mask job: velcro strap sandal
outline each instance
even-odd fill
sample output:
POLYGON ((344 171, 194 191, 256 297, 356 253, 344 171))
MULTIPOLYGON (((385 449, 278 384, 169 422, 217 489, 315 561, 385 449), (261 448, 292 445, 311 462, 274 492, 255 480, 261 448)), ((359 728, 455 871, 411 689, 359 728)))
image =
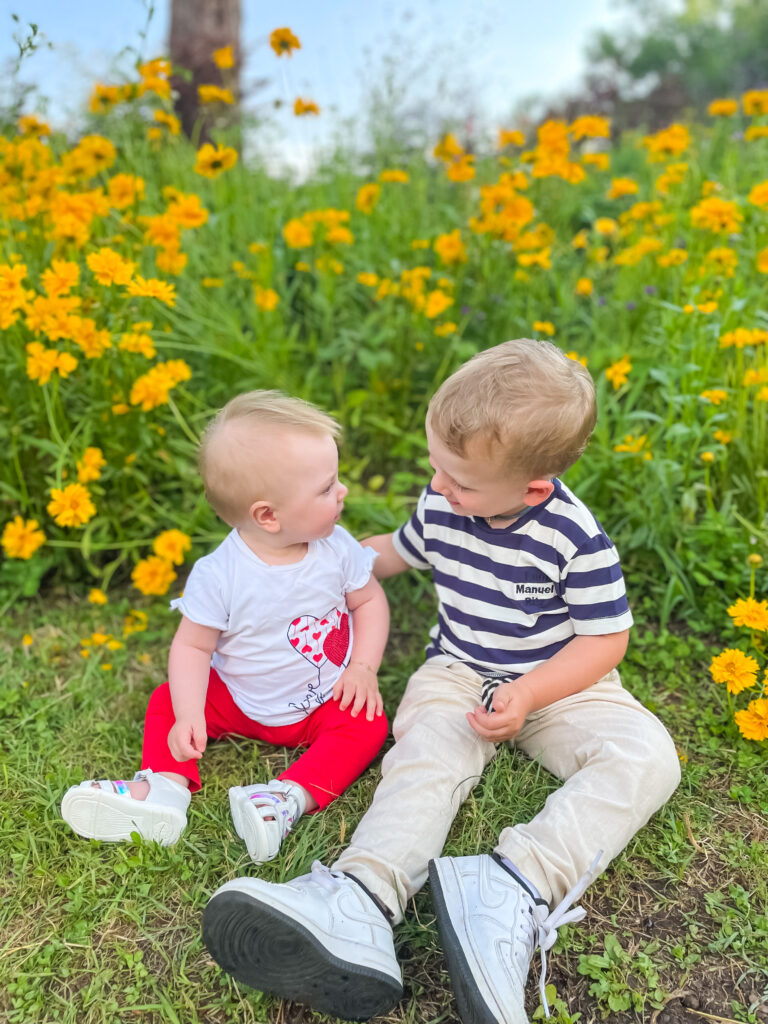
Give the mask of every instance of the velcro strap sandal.
POLYGON ((303 789, 289 782, 272 780, 267 784, 256 784, 244 787, 230 787, 229 792, 230 806, 236 834, 245 841, 249 856, 254 863, 260 864, 273 859, 277 854, 284 838, 304 812, 306 802, 303 789))
POLYGON ((187 824, 186 812, 190 801, 189 789, 148 769, 136 773, 134 781, 145 780, 150 788, 145 800, 132 798, 127 783, 123 780, 88 780, 70 788, 62 800, 61 811, 62 817, 79 836, 112 842, 131 840, 131 832, 137 832, 143 839, 157 842, 165 846, 172 845, 177 841, 187 824))

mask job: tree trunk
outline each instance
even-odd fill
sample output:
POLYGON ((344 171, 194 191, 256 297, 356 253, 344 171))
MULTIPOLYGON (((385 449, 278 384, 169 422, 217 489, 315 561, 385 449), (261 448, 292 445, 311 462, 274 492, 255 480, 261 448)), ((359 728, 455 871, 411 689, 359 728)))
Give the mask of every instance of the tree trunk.
MULTIPOLYGON (((197 87, 203 84, 226 85, 235 95, 236 103, 226 111, 226 121, 231 124, 238 119, 237 100, 239 92, 241 4, 238 0, 171 0, 170 57, 174 66, 189 71, 189 80, 175 74, 172 85, 178 94, 175 105, 184 132, 191 137, 200 113, 197 87), (213 61, 213 51, 228 45, 233 47, 235 65, 222 72, 213 61)), ((203 119, 200 124, 200 141, 206 141, 210 125, 203 119)))

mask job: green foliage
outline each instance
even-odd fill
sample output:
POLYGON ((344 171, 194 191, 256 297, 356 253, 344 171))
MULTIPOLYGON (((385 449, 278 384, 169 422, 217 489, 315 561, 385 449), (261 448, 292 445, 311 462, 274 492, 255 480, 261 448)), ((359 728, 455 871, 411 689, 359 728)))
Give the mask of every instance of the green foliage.
POLYGON ((604 954, 580 955, 577 967, 578 972, 593 980, 589 990, 601 1006, 606 1017, 609 1012, 643 1011, 646 1005, 657 1008, 664 1006, 665 994, 659 983, 659 974, 652 957, 658 948, 651 942, 633 956, 626 952, 615 933, 608 933, 604 940, 604 954))

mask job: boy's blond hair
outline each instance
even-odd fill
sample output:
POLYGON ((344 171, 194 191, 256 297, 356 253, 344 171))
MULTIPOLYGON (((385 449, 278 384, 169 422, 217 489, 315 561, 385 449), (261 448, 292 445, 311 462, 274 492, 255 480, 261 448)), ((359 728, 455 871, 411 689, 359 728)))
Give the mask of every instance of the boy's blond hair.
POLYGON ((523 475, 529 480, 552 477, 562 473, 580 457, 594 428, 597 414, 594 385, 590 374, 579 362, 568 357, 551 342, 516 338, 477 354, 446 380, 433 397, 427 413, 427 425, 448 449, 463 457, 468 442, 475 437, 486 442, 493 453, 501 453, 504 471, 511 475, 523 475))
POLYGON ((220 410, 204 431, 198 453, 198 465, 207 498, 214 511, 232 527, 243 522, 253 502, 266 496, 264 490, 268 485, 260 471, 259 461, 264 449, 258 443, 260 431, 265 437, 274 428, 300 431, 316 436, 331 436, 336 441, 341 433, 341 427, 333 418, 304 400, 287 396, 275 390, 254 390, 236 396, 220 410), (255 441, 252 449, 235 457, 230 446, 219 452, 217 442, 225 428, 241 424, 253 430, 255 441))

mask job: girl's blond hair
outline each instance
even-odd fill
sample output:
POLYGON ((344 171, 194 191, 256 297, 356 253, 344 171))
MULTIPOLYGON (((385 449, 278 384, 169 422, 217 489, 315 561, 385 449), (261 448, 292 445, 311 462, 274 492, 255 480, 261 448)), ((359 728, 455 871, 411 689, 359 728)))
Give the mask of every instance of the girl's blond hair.
POLYGON ((486 443, 493 454, 501 454, 503 471, 511 475, 523 475, 529 480, 552 477, 562 473, 581 456, 595 426, 597 413, 594 385, 589 372, 577 361, 568 357, 551 342, 526 339, 515 339, 478 353, 446 380, 433 397, 427 413, 427 425, 448 449, 463 457, 468 442, 474 438, 486 443))
POLYGON ((341 433, 341 427, 333 418, 304 400, 287 396, 275 390, 254 390, 236 396, 220 410, 204 431, 198 452, 198 465, 207 498, 214 511, 228 524, 234 526, 242 522, 253 502, 265 496, 262 492, 269 482, 263 480, 259 467, 259 457, 263 450, 258 444, 259 433, 266 435, 269 430, 276 428, 302 431, 315 436, 330 436, 337 440, 341 433), (219 446, 216 442, 225 427, 236 422, 245 424, 254 431, 255 445, 246 454, 234 455, 231 446, 219 446))

